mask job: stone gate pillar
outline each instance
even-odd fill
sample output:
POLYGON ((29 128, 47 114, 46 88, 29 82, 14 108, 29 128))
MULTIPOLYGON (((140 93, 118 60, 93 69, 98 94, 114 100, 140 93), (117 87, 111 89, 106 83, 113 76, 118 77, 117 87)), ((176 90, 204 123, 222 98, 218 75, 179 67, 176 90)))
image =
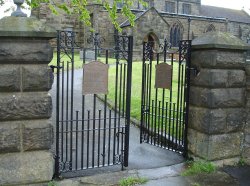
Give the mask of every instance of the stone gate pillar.
POLYGON ((52 155, 49 151, 52 141, 53 133, 50 119, 52 110, 52 102, 51 97, 48 93, 53 82, 51 70, 49 69, 48 64, 51 61, 53 53, 48 40, 56 36, 56 32, 34 18, 20 17, 6 17, 0 20, 0 185, 17 185, 48 182, 53 177, 53 168, 54 164, 52 155))
POLYGON ((189 155, 212 161, 217 161, 222 164, 228 164, 238 162, 241 155, 244 138, 244 130, 246 119, 246 75, 245 71, 246 53, 247 46, 239 39, 227 33, 215 32, 210 32, 194 40, 192 46, 192 66, 198 68, 199 72, 197 76, 191 78, 190 103, 189 122, 188 137, 189 155))

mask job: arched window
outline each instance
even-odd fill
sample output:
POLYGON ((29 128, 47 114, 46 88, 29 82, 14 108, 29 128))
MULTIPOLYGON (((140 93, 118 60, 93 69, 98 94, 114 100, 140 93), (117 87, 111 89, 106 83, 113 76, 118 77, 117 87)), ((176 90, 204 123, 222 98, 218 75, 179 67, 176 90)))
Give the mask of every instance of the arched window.
POLYGON ((210 25, 209 25, 205 31, 206 32, 215 32, 216 30, 213 24, 212 24, 210 25))
POLYGON ((175 24, 171 27, 170 32, 170 42, 173 47, 178 47, 179 43, 179 42, 182 38, 182 30, 180 25, 179 24, 175 24))

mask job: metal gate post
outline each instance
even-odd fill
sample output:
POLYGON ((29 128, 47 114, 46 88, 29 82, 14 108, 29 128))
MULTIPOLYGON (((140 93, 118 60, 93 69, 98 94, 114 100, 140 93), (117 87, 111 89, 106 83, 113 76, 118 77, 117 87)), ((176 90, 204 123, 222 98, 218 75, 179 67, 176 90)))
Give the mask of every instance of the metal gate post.
POLYGON ((128 51, 128 57, 127 82, 127 86, 126 93, 127 97, 126 104, 126 117, 125 134, 125 141, 124 162, 124 166, 127 167, 128 165, 129 147, 129 142, 130 124, 130 119, 131 101, 131 89, 132 73, 132 69, 133 51, 133 36, 129 36, 128 51))
POLYGON ((187 158, 188 152, 188 142, 187 138, 188 128, 188 124, 189 108, 189 97, 190 91, 190 76, 191 60, 191 40, 188 40, 187 54, 186 59, 186 97, 185 95, 186 103, 186 109, 185 120, 184 141, 184 150, 183 155, 186 159, 187 158))
MULTIPOLYGON (((59 98, 60 80, 60 68, 57 68, 57 83, 56 90, 57 88, 56 99, 56 144, 55 161, 55 170, 54 177, 59 177, 60 173, 58 172, 60 171, 59 168, 59 98)), ((60 50, 61 36, 60 31, 57 31, 57 67, 61 66, 60 65, 60 50)))

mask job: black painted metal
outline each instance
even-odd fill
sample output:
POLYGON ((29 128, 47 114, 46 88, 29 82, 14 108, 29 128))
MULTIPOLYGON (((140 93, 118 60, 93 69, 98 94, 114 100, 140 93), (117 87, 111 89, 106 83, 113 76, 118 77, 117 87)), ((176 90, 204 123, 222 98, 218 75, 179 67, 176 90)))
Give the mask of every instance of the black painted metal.
POLYGON ((75 41, 78 34, 71 31, 58 31, 57 44, 57 66, 53 66, 57 71, 56 125, 55 170, 55 177, 59 177, 63 173, 72 173, 87 169, 121 164, 121 168, 128 166, 129 136, 130 111, 131 89, 132 62, 133 40, 132 36, 115 36, 116 42, 115 48, 104 49, 100 46, 104 41, 99 34, 94 34, 88 41, 94 45, 90 48, 81 48, 75 41), (115 85, 115 97, 113 101, 109 95, 84 95, 80 92, 75 92, 76 85, 75 80, 76 76, 75 67, 75 53, 83 49, 83 67, 86 62, 86 51, 93 51, 95 55, 94 59, 102 58, 102 62, 108 64, 110 69, 114 69, 116 77, 113 82, 108 82, 115 85), (110 103, 114 103, 113 107, 109 107, 110 103), (114 56, 115 60, 109 59, 114 56), (101 98, 103 103, 99 104, 101 98))
POLYGON ((187 147, 187 132, 189 104, 189 92, 190 74, 191 44, 191 40, 184 40, 179 42, 179 48, 175 50, 171 49, 171 45, 166 41, 157 48, 153 42, 145 42, 143 45, 142 81, 142 93, 141 112, 140 141, 141 143, 145 142, 159 147, 164 148, 181 153, 186 157, 187 147), (172 66, 171 87, 170 89, 156 88, 154 86, 155 82, 155 65, 156 65, 161 63, 166 63, 172 66))

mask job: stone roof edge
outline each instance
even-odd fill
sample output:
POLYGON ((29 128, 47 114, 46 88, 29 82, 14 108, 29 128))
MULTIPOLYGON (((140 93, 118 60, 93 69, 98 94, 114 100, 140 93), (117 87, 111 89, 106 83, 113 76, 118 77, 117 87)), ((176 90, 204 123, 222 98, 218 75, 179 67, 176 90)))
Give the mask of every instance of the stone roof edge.
MULTIPOLYGON (((157 11, 155 7, 152 7, 143 12, 142 13, 140 16, 135 19, 135 22, 145 15, 147 12, 151 11, 151 10, 156 12, 167 25, 169 25, 167 22, 159 12, 160 11, 157 11)), ((120 27, 125 28, 123 27, 131 26, 130 22, 128 25, 122 26, 120 27)), ((124 22, 119 25, 122 25, 128 21, 129 20, 125 20, 124 22)))

